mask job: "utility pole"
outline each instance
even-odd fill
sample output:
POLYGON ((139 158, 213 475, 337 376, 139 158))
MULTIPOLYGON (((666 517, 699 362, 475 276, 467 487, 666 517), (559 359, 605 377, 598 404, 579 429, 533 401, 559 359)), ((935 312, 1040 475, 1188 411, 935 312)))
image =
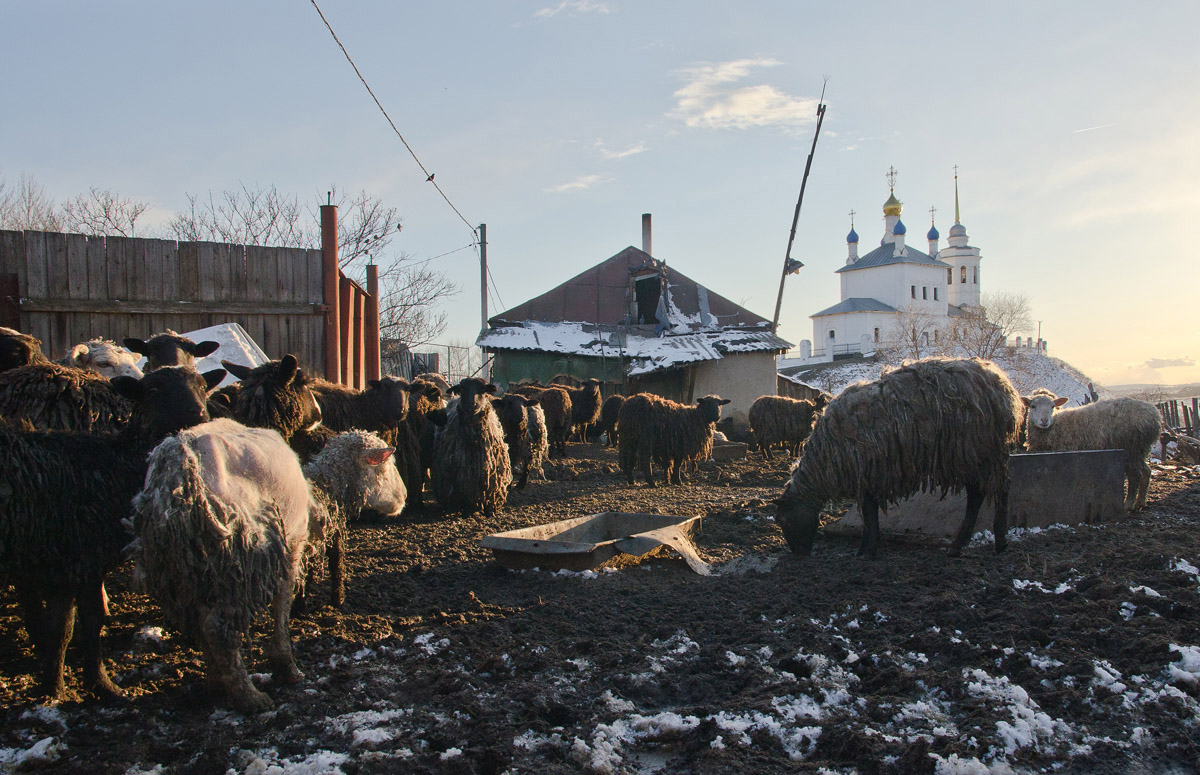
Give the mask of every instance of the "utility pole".
POLYGON ((771 331, 776 334, 780 316, 784 285, 787 275, 798 271, 804 265, 800 261, 791 259, 790 255, 794 240, 803 197, 821 127, 826 109, 823 99, 825 88, 824 83, 817 109, 817 122, 811 149, 807 159, 799 194, 795 209, 785 256, 771 331))
MULTIPOLYGON (((481 335, 487 331, 488 325, 487 266, 487 253, 486 224, 480 224, 479 228, 480 238, 481 290, 481 335)), ((481 348, 481 357, 483 361, 481 376, 485 382, 490 382, 490 369, 487 363, 485 352, 481 348)))

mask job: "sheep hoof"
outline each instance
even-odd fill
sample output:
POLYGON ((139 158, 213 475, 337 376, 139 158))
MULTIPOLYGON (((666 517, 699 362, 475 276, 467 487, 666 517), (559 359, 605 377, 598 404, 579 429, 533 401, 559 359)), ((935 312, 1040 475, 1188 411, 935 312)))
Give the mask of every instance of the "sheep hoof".
POLYGON ((274 706, 272 700, 264 693, 249 686, 247 689, 231 697, 232 703, 236 710, 245 714, 257 713, 271 710, 274 706))

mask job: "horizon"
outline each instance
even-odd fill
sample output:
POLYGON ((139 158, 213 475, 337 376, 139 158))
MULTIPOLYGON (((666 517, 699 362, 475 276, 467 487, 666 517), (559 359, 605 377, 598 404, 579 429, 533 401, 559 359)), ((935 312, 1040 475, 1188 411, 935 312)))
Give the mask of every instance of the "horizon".
POLYGON ((836 271, 845 261, 851 209, 864 246, 880 238, 890 166, 910 234, 923 236, 932 220, 945 239, 955 213, 954 168, 958 166, 960 212, 972 246, 982 249, 982 291, 1025 294, 1048 350, 1103 385, 1200 383, 1200 340, 1179 292, 1200 287, 1200 267, 1184 253, 1200 163, 1193 151, 1200 112, 1189 79, 1200 59, 1187 34, 1200 20, 1197 4, 1036 3, 981 8, 922 1, 897 14, 894 4, 810 9, 777 2, 710 9, 674 1, 647 6, 588 0, 399 8, 388 3, 321 0, 320 9, 408 144, 449 200, 442 198, 376 106, 310 3, 213 3, 200 6, 127 2, 100 5, 22 0, 6 8, 12 42, 2 53, 15 118, 0 125, 0 174, 10 184, 27 173, 59 202, 96 186, 153 205, 138 225, 151 229, 187 206, 185 197, 261 184, 309 201, 334 183, 347 192, 365 191, 397 209, 404 225, 393 250, 447 272, 462 288, 442 306, 453 320, 439 342, 473 341, 479 330, 479 266, 472 228, 487 223, 491 316, 539 295, 630 245, 641 246, 641 214, 652 214, 654 255, 697 282, 770 320, 782 263, 823 86, 827 108, 790 257, 806 264, 786 285, 778 335, 795 345, 813 336, 810 315, 840 300, 836 271))

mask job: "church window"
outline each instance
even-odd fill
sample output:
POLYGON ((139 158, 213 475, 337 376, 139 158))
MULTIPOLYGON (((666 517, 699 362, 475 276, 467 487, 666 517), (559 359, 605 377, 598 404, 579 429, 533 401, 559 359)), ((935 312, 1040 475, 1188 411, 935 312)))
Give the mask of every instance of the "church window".
POLYGON ((828 337, 831 341, 835 339, 835 331, 831 329, 828 333, 828 337))
POLYGON ((948 285, 953 283, 953 277, 952 268, 947 268, 947 279, 948 285))
POLYGON ((874 330, 874 342, 878 343, 880 340, 880 330, 877 326, 874 330))
POLYGON ((934 299, 935 301, 939 300, 938 293, 938 288, 934 287, 933 291, 934 299))
POLYGON ((973 267, 973 284, 978 284, 978 266, 973 267))
POLYGON ((933 338, 935 343, 938 343, 939 339, 938 331, 935 329, 933 333, 933 338))
POLYGON ((923 286, 922 291, 922 299, 924 300, 928 300, 928 286, 923 286))
POLYGON ((915 299, 916 297, 916 289, 915 285, 912 285, 910 289, 910 293, 912 298, 915 299))
POLYGON ((965 264, 960 269, 960 284, 966 283, 967 274, 965 264))
POLYGON ((928 332, 922 332, 922 341, 925 346, 929 345, 929 336, 928 332))

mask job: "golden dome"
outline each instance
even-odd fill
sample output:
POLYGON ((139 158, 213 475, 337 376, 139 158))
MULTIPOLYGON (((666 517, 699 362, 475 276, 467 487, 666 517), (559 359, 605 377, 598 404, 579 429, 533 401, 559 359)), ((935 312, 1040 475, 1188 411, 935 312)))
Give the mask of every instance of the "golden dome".
POLYGON ((902 203, 892 193, 884 204, 883 209, 883 213, 886 215, 893 215, 900 216, 902 209, 902 203))

